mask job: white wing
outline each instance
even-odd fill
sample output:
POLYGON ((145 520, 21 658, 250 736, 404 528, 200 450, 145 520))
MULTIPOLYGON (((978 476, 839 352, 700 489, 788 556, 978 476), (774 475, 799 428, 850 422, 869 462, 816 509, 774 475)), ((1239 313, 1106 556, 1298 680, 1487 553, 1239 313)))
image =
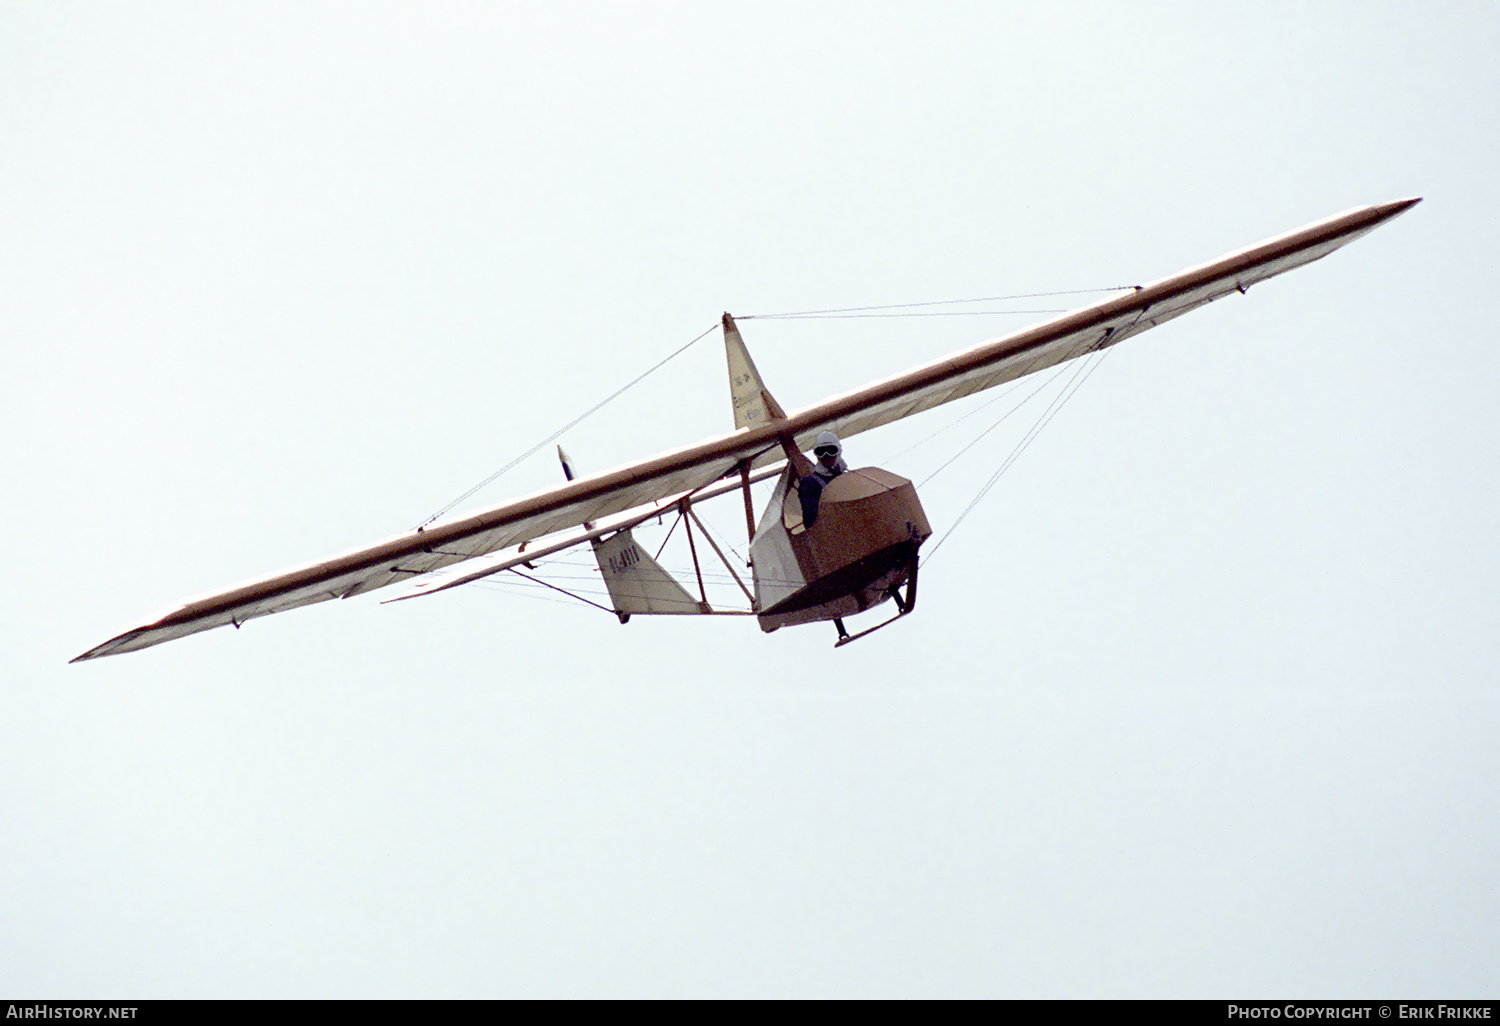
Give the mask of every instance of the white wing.
POLYGON ((790 434, 804 450, 818 431, 831 429, 845 437, 926 410, 1121 341, 1190 310, 1326 255, 1420 202, 1416 198, 1356 208, 1143 286, 1135 292, 1081 309, 790 414, 786 420, 744 427, 733 433, 432 526, 191 601, 86 652, 75 661, 135 650, 193 633, 333 598, 345 598, 710 484, 748 460, 761 465, 780 459, 780 438, 790 434))
POLYGON ((1245 292, 1250 286, 1323 257, 1420 202, 1418 197, 1380 205, 1356 208, 1147 284, 1133 293, 1070 312, 1052 320, 985 343, 932 364, 825 401, 793 415, 800 443, 805 448, 817 431, 832 430, 842 438, 909 416, 1111 345, 1222 297, 1245 292))

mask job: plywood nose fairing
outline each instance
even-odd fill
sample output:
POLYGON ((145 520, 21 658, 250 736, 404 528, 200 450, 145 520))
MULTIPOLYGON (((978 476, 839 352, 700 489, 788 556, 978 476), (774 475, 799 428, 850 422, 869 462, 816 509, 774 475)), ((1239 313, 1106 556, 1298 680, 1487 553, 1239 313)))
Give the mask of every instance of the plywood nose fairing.
POLYGON ((851 616, 886 600, 915 574, 917 548, 933 533, 912 482, 880 468, 861 468, 836 476, 823 490, 815 523, 809 527, 803 522, 800 499, 788 473, 783 475, 750 548, 755 570, 758 616, 762 630, 771 631, 779 627, 851 616))

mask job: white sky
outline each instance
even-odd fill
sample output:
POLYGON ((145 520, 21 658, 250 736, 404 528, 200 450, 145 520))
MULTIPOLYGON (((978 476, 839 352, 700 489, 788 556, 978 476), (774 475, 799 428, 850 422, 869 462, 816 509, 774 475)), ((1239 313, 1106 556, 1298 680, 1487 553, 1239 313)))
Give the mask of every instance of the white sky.
MULTIPOLYGON (((79 996, 1494 996, 1500 955, 1497 459, 1500 11, 1475 4, 202 5, 0 4, 0 403, 10 575, 0 615, 0 993, 79 996), (1333 257, 1122 344, 925 569, 916 616, 838 652, 827 624, 762 635, 746 620, 633 619, 478 588, 387 607, 370 595, 75 667, 66 660, 176 600, 404 530, 715 321, 735 314, 1128 284, 1160 276, 1354 205, 1414 195, 1427 202, 1333 257)), ((744 323, 745 338, 778 399, 791 408, 1020 326, 1024 317, 744 323)), ((722 349, 713 335, 563 441, 582 470, 597 470, 728 429, 722 349)), ((921 479, 992 419, 983 413, 899 460, 899 451, 964 411, 956 408, 850 441, 848 456, 921 479)), ((921 492, 943 531, 1016 443, 997 431, 921 492)), ((483 493, 488 504, 560 479, 548 450, 483 493)), ((743 542, 732 501, 722 533, 743 542)))

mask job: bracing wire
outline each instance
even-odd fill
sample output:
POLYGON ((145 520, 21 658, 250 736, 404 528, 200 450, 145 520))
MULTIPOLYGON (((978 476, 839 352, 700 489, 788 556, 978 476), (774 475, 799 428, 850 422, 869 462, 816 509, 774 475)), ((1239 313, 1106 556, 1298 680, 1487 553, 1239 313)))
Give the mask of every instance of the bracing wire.
POLYGON ((919 487, 924 486, 1005 421, 1029 402, 1033 398, 1052 384, 1065 371, 1065 366, 1060 368, 1030 393, 966 445, 938 467, 919 483, 919 487))
POLYGON ((927 564, 942 545, 952 534, 1038 435, 1076 393, 1102 362, 1109 350, 1100 350, 1092 354, 1089 360, 1081 362, 1060 393, 1044 411, 1039 419, 1007 456, 999 467, 948 529, 926 554, 922 561, 923 565, 927 564))
POLYGON ((487 581, 475 582, 476 590, 504 597, 508 600, 512 598, 522 598, 558 604, 575 609, 581 608, 577 602, 553 597, 537 586, 525 583, 510 584, 487 581))
POLYGON ((1005 389, 981 405, 963 414, 925 437, 901 450, 889 458, 889 462, 894 463, 923 445, 956 427, 965 420, 991 407, 996 403, 1012 394, 1020 387, 1019 383, 1013 383, 1010 387, 1005 389))
MULTIPOLYGON (((882 305, 756 314, 740 316, 736 320, 761 319, 781 319, 844 314, 860 314, 871 311, 893 310, 932 306, 955 305, 969 303, 1010 301, 1022 299, 1039 298, 1138 289, 1137 285, 1121 286, 1009 295, 882 305)), ((1033 310, 1029 311, 987 311, 983 313, 1063 312, 1051 310, 1033 310)))
POLYGON ((578 600, 612 614, 614 610, 580 595, 557 586, 539 578, 526 574, 512 567, 510 571, 520 577, 578 600))
POLYGON ((547 445, 557 440, 566 432, 614 400, 718 328, 720 323, 716 322, 710 327, 626 384, 548 436, 424 520, 414 530, 421 531, 547 445))
MULTIPOLYGON (((1140 286, 1113 287, 966 299, 746 315, 740 320, 887 317, 976 316, 1066 312, 1061 309, 915 311, 911 308, 1130 290, 1140 286)), ((1105 354, 1101 351, 1088 361, 1081 362, 1060 393, 923 559, 924 565, 929 560, 1096 369, 1105 354)), ((718 327, 717 322, 680 347, 424 520, 415 530, 420 531, 462 503, 692 347, 718 327)), ((540 578, 515 571, 516 577, 507 582, 518 591, 548 601, 560 601, 548 590, 608 611, 606 607, 576 592, 580 590, 606 598, 607 594, 590 588, 567 590, 540 578)), ((925 485, 1053 382, 1063 371, 1054 374, 924 479, 925 485)), ((1016 391, 1018 384, 904 451, 908 452, 1016 391)), ((719 586, 738 580, 727 574, 700 567, 703 576, 719 586)), ((599 582, 591 575, 582 577, 552 572, 553 580, 599 582)), ((737 559, 743 555, 725 538, 720 538, 737 559)), ((502 582, 494 582, 494 591, 509 591, 502 582)), ((673 533, 670 529, 660 545, 664 550, 673 533)), ((667 572, 684 573, 687 568, 672 568, 667 572)))
MULTIPOLYGON (((705 521, 700 521, 700 524, 705 532, 710 534, 714 537, 740 561, 748 565, 748 561, 728 539, 725 535, 718 531, 714 531, 710 529, 710 525, 705 521)), ((730 577, 727 574, 720 576, 730 577)))
MULTIPOLYGON (((877 311, 909 311, 915 308, 985 302, 993 302, 1138 289, 1133 285, 945 300, 844 308, 837 308, 744 315, 738 319, 800 319, 854 317, 985 316, 989 315, 1066 312, 1061 309, 1045 309, 986 311, 936 311, 897 313, 883 313, 877 311)), ((704 338, 719 326, 717 322, 706 330, 530 448, 432 514, 414 529, 420 531, 442 517, 618 397, 704 338)))
POLYGON ((1042 308, 1040 309, 1023 309, 968 311, 933 311, 890 313, 812 313, 746 316, 736 320, 763 319, 794 320, 827 319, 859 319, 882 318, 984 316, 1019 314, 1064 313, 1069 308, 1042 308))

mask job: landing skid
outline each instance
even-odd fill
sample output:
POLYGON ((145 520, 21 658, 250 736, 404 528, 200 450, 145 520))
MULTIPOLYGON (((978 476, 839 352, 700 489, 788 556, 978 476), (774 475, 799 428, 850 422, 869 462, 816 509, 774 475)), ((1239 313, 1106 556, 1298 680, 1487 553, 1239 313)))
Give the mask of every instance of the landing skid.
POLYGON ((834 648, 841 647, 891 624, 912 612, 915 606, 918 564, 913 560, 909 577, 906 582, 905 595, 903 596, 899 585, 893 585, 887 593, 895 603, 898 611, 895 615, 880 623, 852 635, 847 630, 841 618, 834 618, 833 622, 839 635, 834 648))

